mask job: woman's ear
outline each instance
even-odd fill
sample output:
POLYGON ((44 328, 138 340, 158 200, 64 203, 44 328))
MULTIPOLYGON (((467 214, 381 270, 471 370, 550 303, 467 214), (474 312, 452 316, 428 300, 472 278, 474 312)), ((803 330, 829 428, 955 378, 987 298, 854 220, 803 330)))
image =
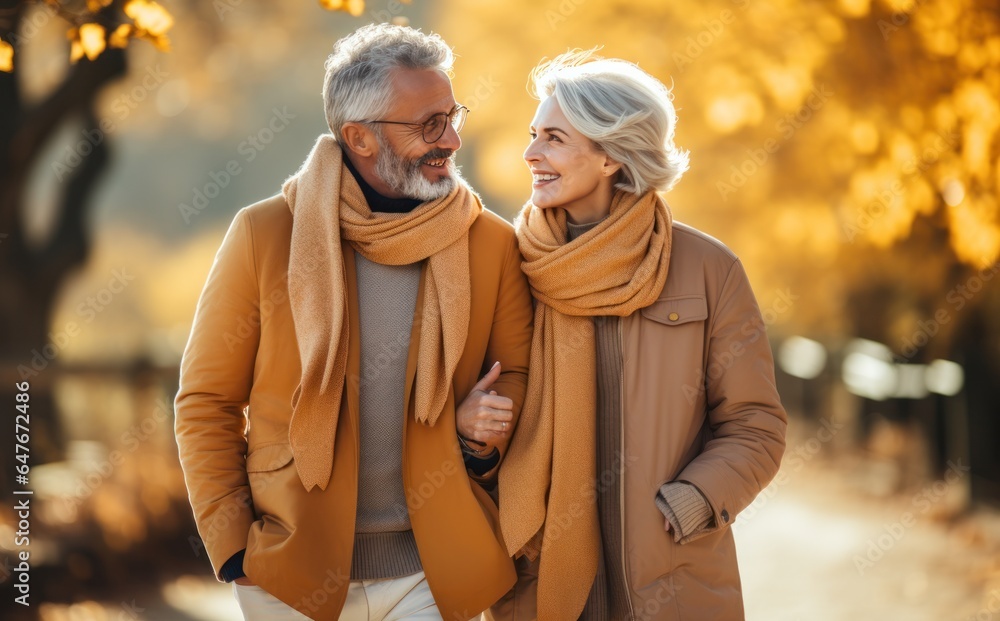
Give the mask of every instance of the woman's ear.
POLYGON ((344 145, 353 152, 362 157, 369 157, 377 153, 377 147, 374 137, 367 127, 359 123, 349 122, 343 125, 341 132, 344 145))
POLYGON ((622 164, 614 160, 608 156, 606 156, 602 172, 604 176, 611 176, 618 172, 621 168, 622 164))

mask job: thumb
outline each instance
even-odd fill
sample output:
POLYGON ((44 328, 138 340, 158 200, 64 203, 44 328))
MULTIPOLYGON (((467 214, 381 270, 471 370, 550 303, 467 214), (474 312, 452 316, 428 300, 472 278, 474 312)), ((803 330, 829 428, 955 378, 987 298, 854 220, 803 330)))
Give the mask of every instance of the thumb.
POLYGON ((498 379, 501 373, 501 366, 499 361, 494 363, 494 364, 484 377, 473 387, 473 391, 479 390, 484 392, 488 390, 491 385, 498 379))

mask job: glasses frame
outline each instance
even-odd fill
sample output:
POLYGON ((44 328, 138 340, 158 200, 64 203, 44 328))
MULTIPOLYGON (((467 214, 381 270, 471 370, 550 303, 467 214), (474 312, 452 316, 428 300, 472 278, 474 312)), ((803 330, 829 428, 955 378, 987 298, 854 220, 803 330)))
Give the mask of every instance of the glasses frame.
POLYGON ((436 113, 423 123, 405 122, 386 120, 371 120, 359 121, 359 123, 388 124, 403 125, 416 129, 421 128, 421 136, 425 143, 430 144, 436 143, 444 134, 447 130, 448 125, 451 125, 457 133, 461 132, 470 111, 469 108, 461 104, 457 104, 449 113, 436 113), (440 133, 432 139, 428 139, 428 128, 432 126, 434 119, 442 116, 446 118, 447 123, 442 125, 440 133), (460 117, 460 122, 456 125, 456 117, 462 110, 466 111, 460 117))

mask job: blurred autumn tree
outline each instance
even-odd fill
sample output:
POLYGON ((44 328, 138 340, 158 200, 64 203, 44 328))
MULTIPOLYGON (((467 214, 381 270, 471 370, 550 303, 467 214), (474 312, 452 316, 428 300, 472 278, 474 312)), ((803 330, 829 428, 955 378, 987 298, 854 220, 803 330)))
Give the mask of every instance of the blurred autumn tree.
MULTIPOLYGON (((91 244, 86 224, 94 189, 108 166, 112 140, 96 108, 102 89, 128 73, 126 48, 131 40, 144 39, 162 51, 170 51, 167 35, 174 22, 169 10, 150 0, 0 0, 0 340, 2 344, 0 402, 13 403, 14 382, 31 381, 32 462, 38 464, 58 457, 63 446, 52 394, 52 374, 43 372, 58 363, 59 352, 73 336, 73 326, 51 326, 51 312, 58 293, 69 275, 86 262, 91 244), (40 52, 49 55, 63 55, 71 61, 64 74, 43 94, 26 93, 27 76, 20 69, 25 50, 52 42, 37 34, 52 21, 66 24, 67 48, 40 52), (28 189, 32 175, 43 167, 51 167, 59 184, 55 219, 42 240, 32 240, 26 231, 29 212, 38 207, 31 204, 28 189), (68 127, 76 128, 84 140, 74 145, 70 155, 57 161, 42 161, 56 134, 68 127)), ((363 0, 320 0, 322 8, 360 15, 366 6, 363 0)), ((0 467, 0 488, 11 484, 9 458, 0 467)), ((216 2, 208 11, 232 11, 232 3, 216 2)))
MULTIPOLYGON (((530 183, 521 156, 536 103, 522 89, 533 64, 573 47, 604 46, 602 54, 631 60, 672 86, 679 111, 678 144, 692 151, 692 169, 669 197, 678 218, 721 238, 744 258, 764 310, 783 297, 793 300, 790 312, 773 313, 772 335, 802 332, 836 347, 851 337, 863 337, 886 343, 903 362, 955 359, 964 365, 972 444, 1000 437, 1000 426, 992 410, 1000 399, 1000 297, 995 276, 1000 247, 1000 159, 1000 20, 995 3, 987 0, 843 0, 827 3, 803 3, 792 0, 630 1, 562 0, 549 2, 457 0, 438 16, 442 34, 461 53, 455 92, 471 94, 484 79, 498 86, 475 101, 477 108, 462 136, 478 151, 475 170, 485 192, 509 204, 508 214, 526 199, 530 183)), ((1000 459, 978 465, 980 491, 1000 499, 1000 459)))

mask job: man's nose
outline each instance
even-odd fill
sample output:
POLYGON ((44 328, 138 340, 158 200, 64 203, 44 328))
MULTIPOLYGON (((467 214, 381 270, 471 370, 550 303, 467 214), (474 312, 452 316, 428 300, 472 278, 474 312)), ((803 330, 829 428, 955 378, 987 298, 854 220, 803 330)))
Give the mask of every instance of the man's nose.
POLYGON ((458 133, 452 124, 448 122, 445 132, 435 144, 436 147, 443 149, 449 149, 453 151, 457 151, 461 148, 462 142, 458 133))

